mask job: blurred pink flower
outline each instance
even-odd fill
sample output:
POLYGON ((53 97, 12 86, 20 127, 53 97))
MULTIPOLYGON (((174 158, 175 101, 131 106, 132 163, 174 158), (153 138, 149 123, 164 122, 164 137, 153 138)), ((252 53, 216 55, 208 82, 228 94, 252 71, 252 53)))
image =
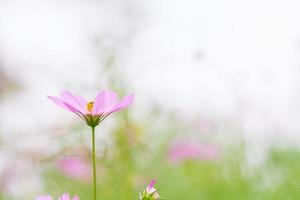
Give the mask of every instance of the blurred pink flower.
MULTIPOLYGON (((62 196, 60 196, 58 200, 71 200, 71 199, 68 193, 63 194, 62 196)), ((79 197, 76 195, 75 195, 72 200, 79 200, 79 197)))
POLYGON ((36 200, 52 200, 52 197, 49 195, 42 195, 44 196, 40 196, 36 197, 36 200))
POLYGON ((87 181, 90 179, 91 175, 91 168, 88 163, 83 160, 83 159, 76 157, 69 157, 58 161, 57 166, 58 164, 58 169, 65 175, 69 177, 85 181, 87 181))
POLYGON ((219 149, 217 146, 213 145, 201 145, 197 143, 193 142, 180 142, 182 143, 177 143, 171 146, 171 147, 168 154, 169 159, 174 162, 180 162, 186 160, 216 160, 219 156, 219 149))
MULTIPOLYGON (((57 199, 60 200, 79 200, 79 198, 76 194, 73 198, 74 199, 71 199, 69 194, 67 193, 66 193, 62 195, 57 199)), ((36 200, 52 200, 52 197, 49 195, 42 195, 44 196, 40 196, 36 197, 36 200)))
POLYGON ((134 99, 134 95, 132 94, 126 96, 121 100, 119 101, 116 93, 113 91, 104 90, 104 91, 99 92, 94 101, 89 102, 80 96, 76 96, 67 91, 63 91, 61 94, 61 97, 47 96, 50 99, 56 104, 65 109, 74 113, 83 119, 89 126, 94 127, 98 125, 102 121, 110 114, 118 111, 123 109, 127 107, 131 104, 134 99))

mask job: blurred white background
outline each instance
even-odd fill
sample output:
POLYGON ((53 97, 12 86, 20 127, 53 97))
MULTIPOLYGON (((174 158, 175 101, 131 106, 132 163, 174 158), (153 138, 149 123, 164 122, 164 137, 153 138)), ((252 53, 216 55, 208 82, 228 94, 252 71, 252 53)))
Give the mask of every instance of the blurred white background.
MULTIPOLYGON (((0 0, 0 70, 8 79, 16 83, 21 88, 19 93, 10 93, 2 97, 0 107, 0 128, 2 140, 7 142, 16 137, 24 137, 21 147, 26 140, 31 148, 44 148, 45 135, 41 136, 41 131, 63 120, 73 120, 72 116, 56 108, 44 97, 48 94, 58 95, 61 90, 66 89, 92 98, 96 91, 107 88, 105 71, 103 67, 103 56, 113 54, 115 59, 115 67, 120 70, 122 76, 128 84, 128 90, 136 92, 135 112, 141 112, 151 101, 161 105, 167 110, 174 110, 187 118, 207 117, 214 119, 222 118, 230 121, 240 129, 249 150, 249 161, 257 162, 264 157, 264 152, 272 145, 291 145, 298 146, 300 139, 298 135, 300 131, 300 73, 299 69, 300 27, 300 2, 295 0, 280 1, 262 0, 245 1, 235 0, 222 1, 218 0, 209 1, 189 0, 184 1, 164 0, 141 1, 137 0, 55 0, 0 0), (32 144, 32 138, 38 138, 39 144, 32 144)), ((14 147, 19 143, 15 141, 14 147)))

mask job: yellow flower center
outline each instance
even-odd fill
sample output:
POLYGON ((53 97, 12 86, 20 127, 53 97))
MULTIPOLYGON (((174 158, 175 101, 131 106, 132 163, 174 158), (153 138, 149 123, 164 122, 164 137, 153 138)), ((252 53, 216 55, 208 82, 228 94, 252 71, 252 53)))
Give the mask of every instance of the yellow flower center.
POLYGON ((92 112, 94 104, 94 102, 92 101, 90 102, 88 102, 86 106, 87 110, 90 112, 92 112))

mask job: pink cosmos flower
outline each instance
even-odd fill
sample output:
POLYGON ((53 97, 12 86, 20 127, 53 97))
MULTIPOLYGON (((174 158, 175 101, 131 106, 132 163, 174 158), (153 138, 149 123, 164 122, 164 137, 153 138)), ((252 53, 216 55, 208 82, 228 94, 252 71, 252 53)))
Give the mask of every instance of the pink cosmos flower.
POLYGON ((86 121, 89 126, 94 127, 96 126, 108 116, 113 113, 121 110, 127 107, 131 104, 134 99, 134 95, 132 94, 125 96, 122 100, 118 100, 118 95, 113 91, 104 90, 104 91, 99 92, 94 101, 87 101, 82 97, 73 95, 73 94, 67 91, 63 91, 60 97, 46 96, 56 104, 65 109, 74 113, 86 121))
POLYGON ((69 157, 58 161, 57 166, 58 164, 58 169, 64 174, 67 176, 81 180, 82 180, 86 181, 90 179, 91 175, 91 168, 88 163, 83 160, 83 159, 75 157, 69 157))
POLYGON ((170 160, 176 163, 186 160, 215 160, 218 158, 219 154, 219 149, 217 146, 211 145, 201 145, 197 143, 193 142, 181 142, 183 143, 178 143, 173 145, 170 149, 168 155, 170 160))
POLYGON ((159 200, 160 198, 159 193, 158 195, 157 189, 154 188, 154 185, 156 181, 154 178, 147 187, 146 190, 141 193, 140 194, 140 198, 138 199, 143 200, 159 200))
POLYGON ((156 181, 156 179, 155 179, 151 180, 151 181, 147 187, 146 190, 147 193, 152 193, 156 192, 156 189, 153 187, 156 181))
MULTIPOLYGON (((60 196, 58 200, 71 200, 70 195, 67 193, 63 194, 62 196, 60 196)), ((72 200, 79 200, 79 197, 76 195, 75 195, 72 200)))
MULTIPOLYGON (((73 198, 74 199, 71 199, 69 194, 67 193, 66 193, 62 195, 57 199, 60 200, 79 200, 79 198, 76 194, 73 198)), ((38 200, 52 200, 52 197, 49 195, 45 195, 43 196, 39 196, 35 199, 38 200)))
POLYGON ((36 197, 36 200, 52 200, 52 197, 49 195, 42 195, 44 196, 40 196, 36 197))

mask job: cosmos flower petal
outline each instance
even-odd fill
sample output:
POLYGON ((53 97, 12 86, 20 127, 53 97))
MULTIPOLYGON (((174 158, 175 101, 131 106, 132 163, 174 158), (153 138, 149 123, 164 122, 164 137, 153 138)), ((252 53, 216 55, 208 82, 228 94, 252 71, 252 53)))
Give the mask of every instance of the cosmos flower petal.
POLYGON ((73 198, 73 200, 79 200, 79 198, 76 194, 73 198))
POLYGON ((114 112, 116 112, 123 109, 127 107, 133 102, 134 98, 134 94, 131 94, 126 96, 118 103, 109 111, 108 110, 109 114, 110 114, 114 112))
POLYGON ((88 104, 87 99, 86 101, 83 97, 79 96, 76 96, 78 103, 79 101, 80 106, 86 115, 87 114, 90 112, 87 110, 87 102, 88 104))
POLYGON ((103 106, 104 99, 106 94, 105 95, 105 91, 100 91, 102 92, 99 92, 95 99, 92 112, 92 115, 96 115, 103 106))
POLYGON ((148 186, 149 189, 153 188, 154 185, 156 181, 156 179, 152 179, 154 180, 151 180, 150 184, 148 186))
POLYGON ((85 100, 81 97, 77 97, 71 93, 67 91, 64 91, 61 93, 61 97, 64 102, 70 105, 82 113, 86 113, 87 112, 86 107, 86 100, 85 100))
POLYGON ((99 115, 103 113, 105 113, 110 109, 114 107, 117 102, 117 95, 116 93, 112 91, 104 90, 105 91, 101 91, 97 96, 94 103, 92 114, 95 115, 99 115))
POLYGON ((83 113, 77 109, 75 108, 71 105, 67 103, 63 102, 63 103, 71 112, 76 113, 83 115, 85 114, 83 113))
POLYGON ((107 113, 112 109, 115 107, 118 102, 118 96, 116 92, 112 91, 108 91, 108 94, 109 98, 107 98, 107 100, 104 105, 103 112, 107 113))
POLYGON ((58 200, 70 200, 70 195, 67 193, 63 194, 62 196, 60 196, 58 200))
POLYGON ((74 112, 69 108, 68 108, 60 98, 51 96, 46 96, 56 104, 61 107, 69 111, 74 112))

